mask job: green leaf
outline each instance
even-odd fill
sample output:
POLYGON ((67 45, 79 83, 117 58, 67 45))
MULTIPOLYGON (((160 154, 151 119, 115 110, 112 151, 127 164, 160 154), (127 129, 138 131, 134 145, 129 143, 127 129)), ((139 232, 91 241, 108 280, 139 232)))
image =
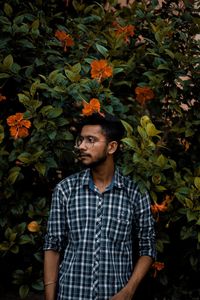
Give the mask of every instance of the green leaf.
POLYGON ((10 235, 11 235, 13 231, 12 230, 10 227, 8 227, 5 232, 4 234, 6 239, 9 240, 10 239, 10 235))
POLYGON ((189 194, 190 194, 190 188, 186 187, 181 187, 177 189, 176 192, 177 193, 181 194, 185 196, 189 194))
POLYGON ((167 160, 165 156, 161 154, 162 155, 159 155, 156 161, 156 163, 159 167, 164 168, 167 162, 167 160))
POLYGON ((184 240, 190 238, 193 234, 193 230, 190 226, 190 228, 188 228, 185 226, 183 226, 181 230, 180 235, 181 239, 184 240))
POLYGON ((173 60, 175 56, 174 54, 171 50, 167 49, 164 49, 164 50, 168 56, 170 56, 173 60))
POLYGON ((97 49, 105 58, 109 55, 108 50, 108 49, 101 45, 97 43, 95 44, 97 49))
POLYGON ((68 131, 64 131, 66 132, 62 132, 59 136, 59 140, 60 139, 68 141, 72 141, 74 138, 72 134, 68 131))
POLYGON ((68 79, 72 82, 78 82, 80 79, 81 78, 80 75, 70 70, 65 70, 65 73, 68 79))
POLYGON ((11 246, 9 250, 11 251, 9 252, 13 252, 11 253, 15 254, 19 253, 19 246, 15 244, 16 245, 11 246))
POLYGON ((32 155, 30 153, 25 152, 21 153, 17 158, 19 158, 17 159, 24 163, 27 164, 31 163, 32 161, 32 155))
POLYGON ((56 130, 52 130, 54 131, 49 131, 47 134, 50 139, 53 140, 56 138, 57 132, 56 130))
POLYGON ((31 28, 35 30, 39 28, 40 23, 39 19, 37 19, 31 24, 31 28))
POLYGON ((10 54, 4 58, 3 62, 3 66, 7 69, 9 69, 12 65, 14 61, 12 55, 10 54))
POLYGON ((0 244, 0 251, 8 251, 10 247, 10 244, 7 242, 3 242, 1 243, 0 244))
POLYGON ((196 213, 192 211, 189 209, 187 211, 187 218, 188 222, 190 222, 197 219, 196 213))
POLYGON ((132 138, 130 137, 126 137, 128 138, 124 138, 123 137, 122 142, 129 146, 133 149, 136 150, 134 149, 138 149, 138 147, 137 143, 132 136, 132 138))
POLYGON ((21 299, 25 299, 28 295, 29 291, 29 286, 27 285, 21 285, 19 289, 19 294, 21 299))
POLYGON ((21 245, 32 243, 32 240, 30 236, 26 234, 27 235, 24 235, 20 236, 18 240, 18 244, 21 245))
POLYGON ((24 94, 20 93, 19 92, 18 97, 20 102, 24 104, 25 103, 29 103, 30 102, 30 98, 24 94))
POLYGON ((130 124, 123 120, 121 120, 122 123, 124 127, 127 132, 127 135, 130 136, 132 134, 133 130, 132 126, 130 124))
POLYGON ((51 107, 53 108, 47 112, 47 116, 50 118, 56 118, 62 114, 63 110, 62 108, 55 108, 51 107))
POLYGON ((43 163, 38 162, 38 163, 35 164, 35 167, 36 169, 39 173, 40 174, 43 176, 45 175, 46 171, 46 165, 43 163))
POLYGON ((19 234, 23 234, 26 228, 26 222, 23 222, 19 224, 15 227, 16 232, 19 234))
POLYGON ((41 252, 36 252, 35 254, 34 252, 34 257, 35 257, 37 261, 43 263, 43 256, 41 252))
POLYGON ((81 70, 81 65, 82 64, 78 63, 76 64, 71 67, 71 71, 77 74, 79 74, 81 70))
POLYGON ((191 209, 192 209, 194 205, 191 199, 186 198, 185 201, 186 207, 190 208, 191 209))
POLYGON ((13 10, 10 4, 6 3, 4 5, 4 11, 7 16, 11 17, 12 13, 13 15, 13 10))
POLYGON ((54 82, 56 79, 60 71, 59 70, 55 70, 53 71, 49 74, 48 79, 52 82, 54 82))
POLYGON ((20 174, 21 170, 21 168, 19 167, 15 167, 11 168, 9 172, 8 181, 12 184, 14 184, 20 174))
MULTIPOLYGON (((23 48, 34 49, 36 48, 34 44, 27 39, 22 39, 18 41, 20 47, 21 46, 23 48)), ((26 27, 22 28, 22 26, 20 32, 25 33, 23 34, 28 34, 29 28, 30 27, 26 27)))
POLYGON ((197 235, 198 239, 198 243, 200 243, 200 232, 198 232, 198 237, 197 235))
POLYGON ((38 280, 36 282, 32 283, 32 288, 39 291, 43 291, 44 288, 43 281, 42 279, 38 280))
POLYGON ((166 187, 160 185, 156 185, 155 188, 157 192, 162 192, 166 190, 166 187))
POLYGON ((17 233, 16 232, 12 232, 9 237, 9 241, 12 242, 14 242, 17 236, 17 233))
POLYGON ((11 75, 7 73, 0 73, 0 79, 3 79, 11 77, 11 75))

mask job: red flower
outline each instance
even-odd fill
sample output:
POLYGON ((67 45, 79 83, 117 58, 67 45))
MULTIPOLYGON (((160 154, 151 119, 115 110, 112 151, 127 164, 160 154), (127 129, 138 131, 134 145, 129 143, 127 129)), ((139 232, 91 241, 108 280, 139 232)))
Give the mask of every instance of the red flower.
POLYGON ((84 108, 82 110, 83 115, 86 116, 93 115, 91 114, 98 112, 96 113, 100 113, 100 103, 98 99, 94 98, 92 98, 88 104, 86 101, 83 101, 83 104, 84 108))
POLYGON ((5 95, 4 97, 0 92, 0 102, 3 101, 5 101, 7 99, 5 95))
POLYGON ((167 211, 170 203, 173 199, 173 197, 168 195, 166 195, 163 202, 161 204, 155 203, 151 205, 151 210, 153 214, 156 218, 157 222, 159 217, 159 212, 163 212, 167 211))
POLYGON ((113 73, 112 67, 108 64, 107 60, 103 60, 103 59, 101 60, 96 60, 92 61, 91 66, 91 76, 92 78, 97 80, 100 81, 107 78, 111 77, 113 73))
POLYGON ((17 113, 14 115, 12 115, 7 118, 7 123, 10 127, 10 132, 11 136, 15 138, 15 139, 19 138, 23 138, 28 136, 29 135, 28 128, 32 127, 31 126, 31 122, 28 120, 23 119, 23 113, 17 113))
POLYGON ((153 90, 146 86, 142 87, 136 87, 135 90, 136 96, 136 100, 143 106, 147 101, 152 100, 155 96, 153 90))
POLYGON ((121 26, 119 23, 115 22, 112 24, 116 27, 115 32, 116 36, 122 36, 124 40, 126 43, 130 43, 130 37, 133 37, 135 33, 135 31, 134 33, 135 27, 132 25, 121 26))
POLYGON ((165 266, 163 262, 159 262, 157 261, 152 264, 152 268, 155 270, 154 273, 153 277, 155 278, 157 274, 157 272, 162 270, 165 266))
POLYGON ((74 42, 70 35, 65 33, 66 32, 57 30, 55 34, 55 36, 62 44, 64 48, 64 52, 68 51, 67 50, 67 47, 70 47, 74 45, 74 42))

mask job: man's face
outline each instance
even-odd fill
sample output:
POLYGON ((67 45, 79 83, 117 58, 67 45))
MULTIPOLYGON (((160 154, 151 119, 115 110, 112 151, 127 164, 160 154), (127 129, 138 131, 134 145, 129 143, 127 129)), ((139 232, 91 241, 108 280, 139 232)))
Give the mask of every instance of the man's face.
POLYGON ((78 149, 79 153, 78 158, 82 163, 84 165, 88 167, 95 167, 100 165, 105 162, 108 156, 108 151, 107 153, 108 145, 108 144, 105 136, 100 125, 85 125, 82 129, 80 135, 77 139, 76 144, 76 148, 78 149))

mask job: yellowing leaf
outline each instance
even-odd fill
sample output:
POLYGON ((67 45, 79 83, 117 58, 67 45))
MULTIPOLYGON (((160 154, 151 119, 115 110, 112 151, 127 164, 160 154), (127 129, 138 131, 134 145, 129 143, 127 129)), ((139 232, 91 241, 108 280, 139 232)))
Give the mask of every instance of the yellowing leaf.
POLYGON ((200 190, 200 177, 195 177, 194 180, 195 187, 199 190, 200 190))
POLYGON ((38 29, 39 27, 39 23, 40 25, 39 19, 36 19, 32 24, 32 26, 31 24, 32 29, 38 29))
POLYGON ((140 125, 141 123, 142 127, 147 127, 145 126, 149 123, 151 123, 151 122, 150 118, 146 115, 145 115, 143 116, 142 116, 140 120, 140 125))
POLYGON ((162 168, 166 165, 166 159, 162 154, 160 155, 159 156, 156 161, 156 164, 162 168))
POLYGON ((11 169, 10 170, 8 178, 9 183, 11 184, 15 183, 16 180, 20 174, 21 168, 17 167, 14 167, 11 169))
POLYGON ((10 4, 6 3, 4 5, 4 11, 6 15, 10 17, 12 15, 13 11, 12 6, 11 8, 10 4))
POLYGON ((148 136, 156 136, 162 131, 157 130, 154 124, 150 123, 148 123, 146 127, 146 131, 148 136))
POLYGON ((4 128, 1 124, 0 126, 0 143, 3 141, 4 137, 4 128))
POLYGON ((3 66, 8 69, 12 66, 14 61, 12 55, 10 54, 4 58, 3 62, 3 66))

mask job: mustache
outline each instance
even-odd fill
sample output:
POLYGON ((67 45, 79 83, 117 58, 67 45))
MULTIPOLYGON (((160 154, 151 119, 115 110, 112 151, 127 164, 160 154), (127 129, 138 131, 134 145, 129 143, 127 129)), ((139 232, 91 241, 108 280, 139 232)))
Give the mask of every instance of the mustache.
POLYGON ((73 148, 75 149, 71 152, 75 155, 76 158, 81 158, 83 156, 88 156, 89 158, 90 155, 85 153, 85 152, 80 151, 78 148, 73 148))

